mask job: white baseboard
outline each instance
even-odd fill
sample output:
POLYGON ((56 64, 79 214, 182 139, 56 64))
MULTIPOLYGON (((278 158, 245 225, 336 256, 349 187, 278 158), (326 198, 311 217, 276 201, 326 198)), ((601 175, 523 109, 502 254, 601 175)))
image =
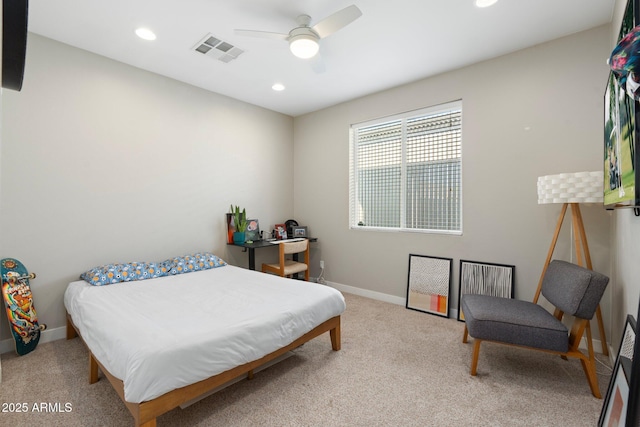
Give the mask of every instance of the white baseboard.
MULTIPOLYGON (((594 352, 597 353, 601 353, 602 355, 602 343, 600 340, 592 339, 594 352)), ((583 336, 583 337, 579 346, 580 349, 586 350, 588 349, 588 345, 586 339, 587 338, 583 336)), ((609 350, 609 356, 611 359, 611 350, 609 350)), ((614 362, 615 360, 615 355, 614 357, 614 362)))
POLYGON ((336 289, 344 292, 377 300, 392 303, 398 305, 406 306, 406 298, 399 297, 391 295, 369 290, 364 289, 327 281, 326 284, 336 289))
MULTIPOLYGON (((49 329, 42 331, 39 343, 44 343, 57 340, 66 338, 66 327, 58 327, 60 328, 49 329)), ((11 352, 15 352, 15 341, 12 339, 8 339, 0 341, 0 354, 11 352)))

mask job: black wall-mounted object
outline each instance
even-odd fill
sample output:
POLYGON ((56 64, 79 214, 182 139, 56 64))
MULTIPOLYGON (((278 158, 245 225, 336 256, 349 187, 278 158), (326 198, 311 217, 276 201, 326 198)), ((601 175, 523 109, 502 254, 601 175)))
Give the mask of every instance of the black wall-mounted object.
POLYGON ((3 23, 2 32, 2 87, 5 88, 20 91, 22 87, 26 56, 28 17, 28 0, 2 0, 3 23))
MULTIPOLYGON (((604 207, 608 209, 627 208, 640 208, 640 158, 637 153, 640 148, 640 102, 632 96, 627 96, 626 84, 614 72, 610 71, 604 95, 603 152, 604 180, 603 185, 604 207)), ((634 30, 636 26, 640 24, 640 0, 628 0, 622 19, 617 41, 619 43, 634 30)))

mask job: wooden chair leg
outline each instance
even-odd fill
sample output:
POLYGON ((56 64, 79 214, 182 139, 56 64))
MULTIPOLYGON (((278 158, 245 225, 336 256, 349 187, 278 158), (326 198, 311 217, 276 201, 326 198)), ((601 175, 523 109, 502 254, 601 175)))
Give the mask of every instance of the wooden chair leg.
POLYGON ((462 343, 467 343, 468 341, 468 330, 466 326, 465 324, 464 330, 462 343))
POLYGON ((475 339, 473 352, 471 370, 471 374, 472 376, 476 376, 477 371, 477 367, 479 355, 481 340, 477 339, 475 339))
POLYGON ((580 359, 582 366, 587 378, 591 390, 594 397, 601 399, 602 397, 599 388, 597 378, 595 362, 594 360, 580 359))

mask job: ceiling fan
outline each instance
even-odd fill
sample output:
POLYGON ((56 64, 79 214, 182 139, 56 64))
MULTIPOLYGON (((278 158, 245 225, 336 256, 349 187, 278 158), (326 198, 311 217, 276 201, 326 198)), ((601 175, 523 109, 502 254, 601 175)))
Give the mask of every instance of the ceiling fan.
POLYGON ((296 20, 298 26, 294 28, 287 34, 263 31, 236 29, 235 33, 240 35, 276 39, 288 42, 291 51, 295 56, 305 59, 311 58, 316 55, 319 49, 319 41, 344 27, 360 17, 363 14, 357 6, 351 5, 329 16, 310 27, 311 17, 305 14, 298 16, 296 20))

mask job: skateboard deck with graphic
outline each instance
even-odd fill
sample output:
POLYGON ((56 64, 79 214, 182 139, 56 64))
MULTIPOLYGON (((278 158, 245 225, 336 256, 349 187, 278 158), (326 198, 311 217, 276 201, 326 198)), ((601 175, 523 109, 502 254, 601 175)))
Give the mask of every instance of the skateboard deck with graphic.
POLYGON ((39 342, 41 331, 46 329, 46 325, 39 325, 36 312, 33 303, 29 280, 35 278, 35 274, 30 274, 21 262, 12 258, 5 258, 0 261, 0 267, 2 295, 12 335, 15 341, 15 347, 18 355, 24 355, 34 350, 39 342))

